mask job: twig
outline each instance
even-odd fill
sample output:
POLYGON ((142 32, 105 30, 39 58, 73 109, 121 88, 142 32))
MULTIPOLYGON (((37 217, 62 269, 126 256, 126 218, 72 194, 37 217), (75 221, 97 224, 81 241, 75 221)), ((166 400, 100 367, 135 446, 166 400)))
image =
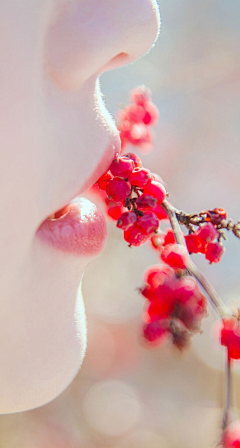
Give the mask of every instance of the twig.
POLYGON ((231 367, 231 359, 228 354, 227 356, 226 369, 226 401, 224 413, 223 415, 222 426, 223 432, 229 424, 230 422, 230 418, 229 413, 231 404, 232 386, 231 367))

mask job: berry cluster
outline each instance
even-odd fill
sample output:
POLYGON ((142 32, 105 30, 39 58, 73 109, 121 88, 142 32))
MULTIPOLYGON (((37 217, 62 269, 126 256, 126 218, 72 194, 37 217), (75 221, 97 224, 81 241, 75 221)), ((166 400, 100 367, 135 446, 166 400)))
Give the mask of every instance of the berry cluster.
POLYGON ((168 218, 160 204, 165 200, 166 194, 166 189, 160 180, 147 169, 142 167, 142 163, 140 158, 134 154, 129 153, 122 156, 117 156, 112 162, 107 172, 98 180, 97 184, 100 189, 106 192, 108 201, 115 205, 121 213, 119 214, 117 222, 117 227, 123 230, 124 238, 131 246, 139 246, 146 242, 150 237, 158 231, 159 225, 159 220, 168 218))
POLYGON ((195 279, 187 273, 185 269, 188 255, 185 251, 185 247, 178 245, 169 245, 174 259, 174 264, 171 259, 165 258, 166 263, 150 267, 145 273, 144 277, 145 281, 144 285, 140 290, 141 294, 147 299, 147 306, 143 316, 144 326, 143 333, 146 340, 153 345, 159 345, 167 338, 171 338, 174 345, 181 349, 185 348, 188 344, 191 336, 200 331, 202 318, 206 316, 207 312, 207 302, 205 297, 201 292, 195 279), (181 249, 181 253, 177 252, 177 247, 181 249))
POLYGON ((130 94, 130 104, 123 109, 119 111, 116 118, 118 130, 120 131, 120 136, 123 151, 128 143, 139 147, 139 149, 146 153, 153 149, 153 136, 150 127, 157 123, 159 112, 157 108, 151 100, 151 91, 146 86, 142 85, 135 88, 130 94))
MULTIPOLYGON (((160 346, 167 338, 180 350, 186 348, 194 334, 201 332, 202 319, 207 316, 207 301, 200 289, 197 282, 201 285, 221 318, 222 326, 220 334, 220 342, 226 349, 229 373, 232 360, 240 360, 240 310, 237 317, 230 312, 214 290, 191 260, 189 254, 202 253, 210 263, 219 263, 225 251, 222 241, 225 237, 224 230, 230 231, 240 239, 240 221, 234 224, 231 220, 227 220, 227 213, 220 207, 194 214, 188 214, 173 207, 166 199, 167 193, 162 179, 156 174, 151 173, 149 169, 143 167, 141 160, 135 153, 122 154, 127 142, 136 145, 141 149, 145 149, 152 145, 152 139, 149 127, 157 122, 158 110, 151 100, 151 91, 142 85, 133 90, 130 96, 131 103, 118 113, 118 126, 122 143, 122 152, 112 162, 108 170, 98 181, 93 188, 105 201, 108 215, 117 221, 117 227, 121 229, 125 240, 132 246, 139 246, 148 241, 153 249, 159 254, 160 264, 149 267, 145 272, 143 285, 139 290, 146 302, 143 318, 143 335, 147 345, 160 346), (172 226, 164 231, 160 230, 160 221, 168 219, 172 226), (179 224, 184 225, 188 232, 186 235, 180 230, 179 224)), ((223 435, 220 445, 224 448, 240 448, 240 422, 236 422, 237 428, 230 425, 228 415, 230 404, 230 375, 226 375, 228 383, 226 405, 223 422, 223 435)))
MULTIPOLYGON (((200 253, 204 254, 206 259, 211 263, 218 263, 221 259, 225 251, 225 249, 221 242, 217 240, 221 237, 216 227, 212 222, 208 222, 198 226, 200 227, 194 233, 193 229, 188 235, 184 235, 186 245, 189 253, 192 254, 200 253)), ((160 231, 157 235, 151 237, 151 243, 153 248, 161 252, 165 246, 169 244, 173 244, 176 242, 173 231, 170 227, 164 232, 160 231)))

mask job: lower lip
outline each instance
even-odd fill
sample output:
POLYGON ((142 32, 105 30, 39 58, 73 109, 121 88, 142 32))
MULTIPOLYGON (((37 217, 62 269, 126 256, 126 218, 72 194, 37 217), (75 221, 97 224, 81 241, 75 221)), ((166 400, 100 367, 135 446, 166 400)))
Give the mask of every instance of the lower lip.
POLYGON ((37 230, 37 237, 45 243, 64 253, 72 254, 78 257, 82 256, 89 257, 93 257, 99 254, 103 249, 105 245, 107 237, 107 228, 105 219, 102 213, 95 204, 84 198, 77 198, 69 204, 67 213, 57 220, 46 219, 37 230))

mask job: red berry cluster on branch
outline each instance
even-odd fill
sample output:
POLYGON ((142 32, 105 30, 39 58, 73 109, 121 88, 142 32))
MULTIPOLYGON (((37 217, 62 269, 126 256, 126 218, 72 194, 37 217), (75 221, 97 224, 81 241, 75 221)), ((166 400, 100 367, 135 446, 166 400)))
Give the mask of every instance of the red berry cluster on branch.
MULTIPOLYGON (((189 253, 192 254, 200 253, 204 254, 206 259, 211 263, 218 263, 221 259, 225 251, 225 249, 222 243, 218 241, 220 234, 216 227, 212 222, 208 222, 201 225, 196 231, 192 231, 188 235, 184 235, 186 245, 189 253)), ((164 232, 160 232, 156 235, 152 236, 151 241, 153 248, 161 252, 165 246, 170 243, 174 244, 176 242, 173 231, 170 227, 164 232)))
MULTIPOLYGON (((121 229, 125 240, 132 246, 139 246, 148 241, 153 249, 159 253, 160 264, 149 267, 145 272, 143 285, 139 290, 146 302, 143 318, 143 335, 147 345, 159 346, 168 338, 180 351, 188 346, 191 338, 196 333, 201 332, 202 319, 207 316, 207 301, 199 287, 199 283, 222 320, 220 339, 221 345, 226 347, 227 359, 227 395, 223 421, 223 436, 219 446, 226 448, 240 448, 240 423, 237 421, 237 429, 229 424, 230 392, 230 369, 232 360, 240 360, 240 310, 235 314, 228 309, 210 284, 193 263, 189 254, 202 253, 210 263, 218 263, 225 251, 222 241, 225 237, 224 230, 230 231, 240 239, 240 221, 234 224, 231 220, 227 220, 227 213, 220 207, 194 214, 188 214, 175 208, 166 199, 167 193, 162 179, 156 174, 151 173, 149 169, 143 167, 141 160, 135 153, 124 154, 121 150, 121 156, 117 155, 106 172, 93 187, 105 202, 108 215, 117 221, 117 227, 121 229), (160 230, 160 222, 167 219, 172 226, 164 231, 160 230), (184 234, 178 224, 185 226, 188 234, 184 234)), ((144 86, 140 86, 132 91, 130 98, 132 103, 118 114, 118 122, 123 150, 128 142, 142 149, 152 144, 149 126, 155 124, 158 117, 158 110, 151 100, 151 92, 144 86)))
POLYGON ((178 256, 180 261, 172 267, 173 263, 168 263, 167 259, 165 264, 153 266, 146 270, 144 278, 145 282, 140 291, 147 300, 147 304, 146 309, 143 315, 144 326, 143 333, 146 340, 153 345, 160 345, 167 337, 172 339, 174 345, 181 349, 186 348, 192 335, 200 331, 202 318, 207 315, 207 302, 205 297, 201 292, 195 279, 189 275, 186 269, 188 253, 184 247, 177 245, 169 245, 175 257, 178 256), (179 253, 176 255, 177 246, 184 249, 179 257, 179 253))
POLYGON ((155 125, 159 116, 159 110, 151 100, 151 91, 146 86, 142 85, 135 88, 130 94, 130 104, 123 109, 119 111, 116 118, 118 130, 120 131, 122 149, 123 151, 127 144, 131 144, 137 146, 142 151, 146 153, 153 149, 153 135, 150 129, 151 126, 155 125))
POLYGON ((112 162, 107 173, 102 176, 97 183, 99 188, 105 191, 109 201, 111 201, 119 207, 125 207, 124 211, 118 216, 117 227, 123 230, 125 240, 132 246, 138 246, 144 243, 154 234, 158 231, 159 225, 159 221, 167 217, 160 205, 166 197, 166 190, 163 184, 147 169, 142 167, 142 163, 140 158, 133 154, 129 153, 122 156, 117 156, 112 162))

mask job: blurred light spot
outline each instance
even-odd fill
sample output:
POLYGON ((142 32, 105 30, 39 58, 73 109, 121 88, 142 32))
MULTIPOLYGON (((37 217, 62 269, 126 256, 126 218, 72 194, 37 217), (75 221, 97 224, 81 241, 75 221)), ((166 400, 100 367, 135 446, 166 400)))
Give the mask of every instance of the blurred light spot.
POLYGON ((133 388, 126 383, 119 381, 112 380, 108 381, 100 382, 91 387, 83 402, 83 411, 86 419, 90 427, 99 433, 110 436, 118 436, 122 435, 135 427, 141 415, 141 404, 133 388))

